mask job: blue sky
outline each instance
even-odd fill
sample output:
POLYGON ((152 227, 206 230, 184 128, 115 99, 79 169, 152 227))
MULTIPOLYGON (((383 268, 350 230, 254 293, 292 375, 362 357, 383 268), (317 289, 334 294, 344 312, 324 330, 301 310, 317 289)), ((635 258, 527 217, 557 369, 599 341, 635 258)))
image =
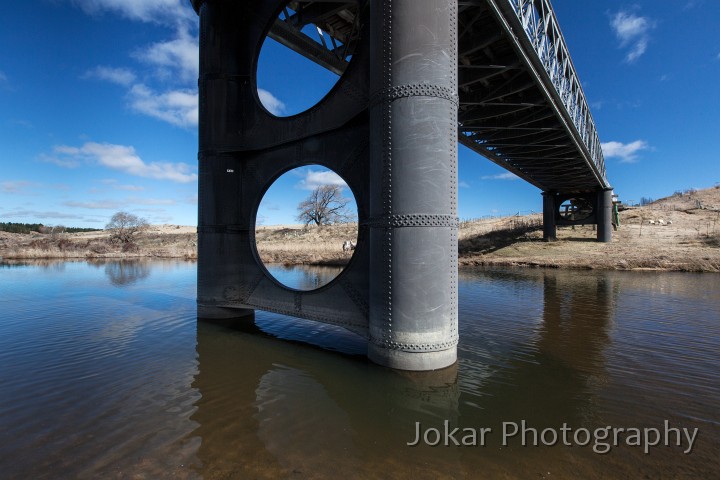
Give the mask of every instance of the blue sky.
MULTIPOLYGON (((146 218, 152 223, 197 224, 197 19, 187 0, 30 0, 5 3, 0 25, 0 221, 37 222, 52 225, 103 227, 114 212, 123 209, 146 218)), ((609 179, 622 199, 639 201, 640 197, 663 197, 679 189, 708 187, 720 182, 716 143, 720 135, 720 4, 717 0, 646 0, 637 2, 556 0, 552 1, 592 110, 604 147, 609 179)), ((541 210, 541 192, 479 156, 461 147, 459 216, 466 218, 541 210)), ((333 83, 333 75, 298 60, 270 40, 261 53, 258 83, 264 104, 277 114, 288 115, 313 105, 333 83)), ((339 182, 333 175, 312 167, 287 175, 270 192, 261 209, 264 224, 293 222, 296 204, 308 193, 308 186, 320 182, 339 182)))

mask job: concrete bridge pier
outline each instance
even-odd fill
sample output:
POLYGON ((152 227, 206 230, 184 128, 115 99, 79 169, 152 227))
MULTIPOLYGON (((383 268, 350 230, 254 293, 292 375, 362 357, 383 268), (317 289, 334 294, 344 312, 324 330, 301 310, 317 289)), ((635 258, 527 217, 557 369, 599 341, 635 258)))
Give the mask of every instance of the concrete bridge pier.
POLYGON ((557 240, 556 216, 557 210, 559 206, 556 206, 556 194, 552 192, 543 192, 543 239, 548 242, 557 240))
POLYGON ((243 45, 242 31, 234 26, 229 19, 240 18, 239 8, 226 2, 198 2, 202 6, 200 27, 201 33, 199 95, 200 93, 198 208, 198 277, 197 314, 199 319, 232 321, 243 317, 249 321, 254 320, 254 309, 239 307, 240 272, 247 271, 249 264, 248 257, 242 253, 249 251, 251 226, 247 212, 247 198, 243 193, 243 184, 249 172, 243 170, 239 154, 227 146, 227 125, 242 118, 244 112, 241 103, 228 101, 232 94, 237 95, 238 85, 247 86, 251 77, 243 61, 244 57, 236 49, 243 45))
POLYGON ((612 241, 612 233, 613 229, 612 224, 612 209, 613 205, 612 196, 612 189, 606 189, 598 191, 597 195, 596 207, 597 233, 597 241, 607 243, 612 241))
POLYGON ((457 0, 377 0, 372 3, 370 27, 370 219, 368 223, 370 234, 369 358, 379 364, 405 370, 434 370, 454 364, 457 357, 457 108, 457 0))

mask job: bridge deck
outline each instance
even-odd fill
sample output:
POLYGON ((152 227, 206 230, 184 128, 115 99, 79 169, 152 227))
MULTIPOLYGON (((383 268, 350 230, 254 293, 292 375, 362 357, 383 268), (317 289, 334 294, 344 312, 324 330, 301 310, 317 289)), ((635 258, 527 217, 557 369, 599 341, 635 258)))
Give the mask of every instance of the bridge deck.
POLYGON ((608 187, 602 154, 589 110, 560 33, 551 11, 540 12, 530 2, 501 0, 460 1, 459 12, 459 93, 460 97, 459 136, 461 143, 545 191, 584 191, 608 187), (537 51, 543 48, 554 54, 540 56, 537 51), (550 75, 554 68, 561 70, 554 80, 550 75), (525 34, 528 30, 536 37, 535 41, 525 34), (519 9, 527 16, 523 19, 517 13, 519 9), (566 104, 575 111, 571 114, 566 104))

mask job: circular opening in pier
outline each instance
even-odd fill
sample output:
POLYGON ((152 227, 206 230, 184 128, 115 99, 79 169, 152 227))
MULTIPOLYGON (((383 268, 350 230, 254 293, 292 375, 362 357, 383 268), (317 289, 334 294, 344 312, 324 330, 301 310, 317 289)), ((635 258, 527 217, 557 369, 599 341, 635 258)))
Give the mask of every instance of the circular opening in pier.
POLYGON ((288 1, 270 27, 259 54, 256 79, 259 100, 268 112, 279 117, 288 117, 304 112, 319 103, 333 88, 347 68, 359 40, 360 25, 358 0, 323 2, 304 0, 288 1))
POLYGON ((580 221, 589 218, 593 213, 593 208, 591 204, 587 199, 579 198, 571 198, 566 200, 560 205, 559 212, 560 217, 569 221, 580 221))
POLYGON ((267 271, 281 284, 292 289, 306 291, 317 289, 329 283, 341 273, 352 257, 357 243, 358 230, 356 201, 346 182, 335 172, 319 165, 308 165, 290 170, 275 180, 265 193, 257 211, 255 225, 255 243, 258 254, 267 271))

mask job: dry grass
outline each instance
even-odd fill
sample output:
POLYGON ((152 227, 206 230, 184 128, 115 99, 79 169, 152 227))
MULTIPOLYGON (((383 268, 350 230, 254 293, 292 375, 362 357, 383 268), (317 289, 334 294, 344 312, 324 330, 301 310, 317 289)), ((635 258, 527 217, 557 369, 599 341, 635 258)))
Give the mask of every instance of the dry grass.
POLYGON ((460 237, 461 253, 460 264, 507 265, 634 270, 641 269, 707 272, 720 272, 720 195, 720 187, 691 191, 661 199, 646 206, 628 209, 620 213, 621 226, 613 235, 613 243, 603 244, 595 242, 596 233, 593 226, 558 227, 558 241, 551 243, 542 242, 542 230, 528 231, 516 236, 503 235, 499 232, 481 235, 463 241, 462 228, 460 237), (463 251, 463 245, 471 246, 463 251))
POLYGON ((356 223, 348 223, 322 227, 285 226, 269 227, 259 227, 256 233, 256 245, 261 258, 265 263, 298 264, 344 265, 350 260, 351 252, 343 252, 342 245, 345 240, 357 241, 358 227, 356 223))
MULTIPOLYGON (((515 265, 633 270, 638 269, 720 272, 720 187, 696 191, 690 191, 659 200, 647 206, 634 208, 621 212, 621 227, 614 233, 612 243, 596 243, 593 226, 558 227, 558 241, 550 243, 542 241, 541 215, 484 219, 461 222, 459 230, 459 249, 460 265, 515 265)), ((58 236, 11 234, 0 231, 0 258, 10 259, 81 258, 91 259, 152 257, 197 259, 197 238, 194 227, 162 225, 152 227, 133 244, 128 246, 110 242, 106 232, 96 232, 58 236)), ((257 247, 263 262, 287 264, 345 265, 352 255, 342 251, 343 241, 357 239, 358 224, 352 223, 325 227, 305 227, 297 225, 259 227, 255 234, 257 247)))
POLYGON ((74 234, 50 235, 33 234, 29 235, 0 232, 0 258, 9 259, 82 259, 127 258, 151 257, 197 259, 197 247, 196 235, 187 233, 183 234, 147 233, 138 237, 135 242, 129 243, 112 242, 107 233, 74 234))

